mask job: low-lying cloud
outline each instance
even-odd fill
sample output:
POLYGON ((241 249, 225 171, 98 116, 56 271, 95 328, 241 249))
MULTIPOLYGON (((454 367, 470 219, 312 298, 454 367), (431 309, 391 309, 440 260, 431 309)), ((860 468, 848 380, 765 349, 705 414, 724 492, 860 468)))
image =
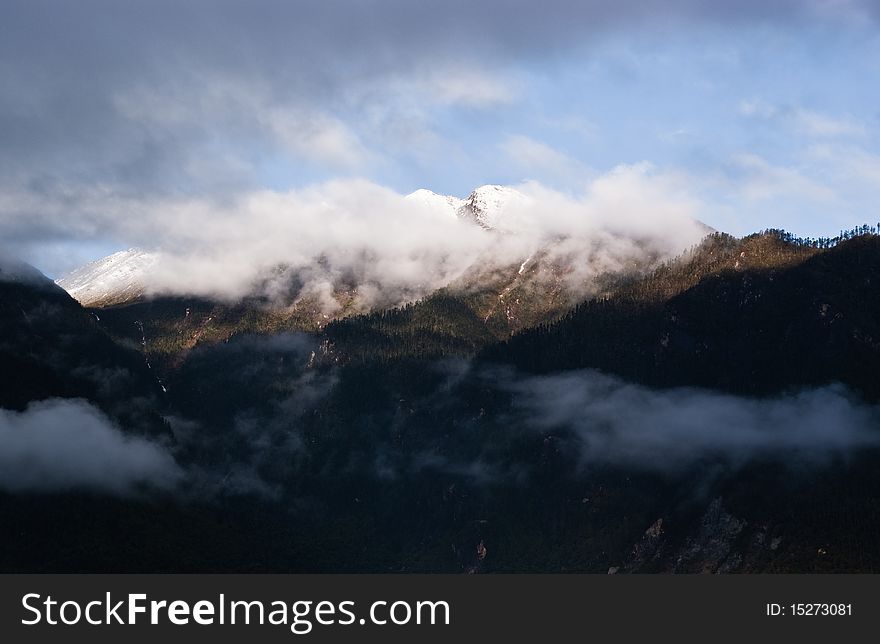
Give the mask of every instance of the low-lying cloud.
POLYGON ((22 412, 0 409, 0 489, 12 492, 63 492, 73 490, 83 490, 129 496, 145 489, 172 489, 182 480, 182 473, 172 456, 160 445, 144 438, 126 435, 105 415, 93 405, 79 399, 51 399, 32 403, 22 412))
MULTIPOLYGON (((706 229, 698 223, 702 205, 687 192, 682 178, 644 164, 619 167, 587 183, 579 194, 563 194, 532 181, 515 187, 525 196, 506 207, 497 230, 489 230, 365 180, 340 180, 284 192, 266 190, 243 193, 232 199, 125 200, 108 202, 102 195, 83 194, 73 202, 81 220, 100 220, 106 230, 161 255, 148 274, 147 291, 154 293, 185 293, 235 299, 258 289, 275 298, 315 297, 329 314, 339 309, 333 292, 356 289, 363 307, 392 306, 417 299, 475 272, 518 266, 541 249, 549 260, 567 268, 568 286, 576 298, 589 295, 595 275, 675 255, 700 240, 706 229)), ((46 215, 54 211, 49 202, 40 210, 46 215)))
POLYGON ((271 336, 241 335, 223 344, 200 348, 193 352, 179 376, 181 382, 198 382, 205 399, 213 401, 207 410, 184 403, 174 416, 167 417, 189 475, 190 492, 195 496, 234 495, 254 494, 275 499, 282 491, 282 482, 290 480, 301 467, 310 442, 303 434, 307 421, 326 400, 337 381, 335 370, 324 371, 309 368, 320 349, 313 338, 305 334, 281 333, 271 336))
POLYGON ((480 366, 466 360, 438 364, 438 380, 417 395, 380 387, 374 394, 379 396, 354 417, 337 406, 358 398, 352 381, 335 370, 318 376, 309 369, 292 371, 279 388, 259 384, 272 375, 270 345, 249 340, 234 352, 250 346, 254 362, 239 374, 218 375, 219 383, 207 377, 201 385, 211 390, 247 380, 238 390, 243 399, 221 424, 199 420, 189 432, 174 432, 189 452, 201 494, 257 494, 276 499, 305 474, 312 483, 325 477, 335 485, 349 477, 366 476, 399 483, 435 473, 480 485, 526 485, 541 468, 548 449, 556 453, 560 476, 577 478, 593 467, 676 476, 706 464, 732 471, 755 462, 779 463, 794 468, 821 468, 865 450, 880 449, 880 408, 865 403, 841 384, 809 389, 769 398, 751 398, 698 388, 653 389, 590 370, 536 376, 497 367, 480 366), (482 399, 474 399, 474 391, 486 391, 482 399))
POLYGON ((741 464, 751 459, 768 457, 792 462, 819 461, 859 449, 880 447, 880 410, 861 402, 844 387, 834 385, 767 399, 756 399, 691 388, 654 390, 593 371, 586 370, 565 374, 509 380, 506 386, 518 395, 516 406, 522 420, 530 426, 544 432, 572 431, 585 462, 663 471, 679 468, 703 459, 720 459, 734 465, 741 464))

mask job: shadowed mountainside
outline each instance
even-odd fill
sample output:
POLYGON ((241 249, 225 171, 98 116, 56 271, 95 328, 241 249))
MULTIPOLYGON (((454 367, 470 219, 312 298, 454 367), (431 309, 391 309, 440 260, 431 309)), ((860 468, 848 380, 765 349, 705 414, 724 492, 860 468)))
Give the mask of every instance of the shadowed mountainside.
POLYGON ((41 283, 2 282, 4 407, 20 409, 31 399, 77 396, 92 400, 132 433, 151 418, 175 438, 168 448, 188 476, 179 488, 145 497, 109 497, 73 491, 35 494, 0 492, 0 569, 38 571, 516 571, 663 572, 880 571, 876 534, 880 524, 875 408, 864 402, 876 400, 879 239, 868 234, 822 249, 770 233, 738 240, 721 234, 644 278, 620 277, 603 298, 586 302, 558 319, 497 344, 491 328, 460 297, 445 291, 405 308, 335 321, 311 332, 291 331, 297 324, 234 313, 227 333, 192 339, 217 312, 215 304, 162 300, 88 313, 59 290, 41 283), (625 449, 634 413, 644 413, 659 439, 674 428, 650 423, 655 408, 689 429, 691 413, 699 413, 693 449, 660 444, 647 461, 619 461, 595 449, 616 439, 625 449), (785 426, 782 447, 748 447, 761 433, 735 434, 731 454, 723 439, 740 418, 760 420, 766 416, 785 426), (159 385, 143 307, 152 307, 158 336, 179 339, 166 350, 159 385), (823 427, 798 414, 811 401, 836 400, 823 427), (776 400, 772 395, 838 381, 858 394, 824 391, 776 400), (614 399, 655 405, 603 415, 603 404, 614 399), (120 345, 104 330, 116 326, 130 334, 120 345), (849 450, 846 435, 854 436, 862 447, 849 450), (612 381, 586 367, 625 378, 612 381), (734 423, 712 415, 733 412, 734 423), (859 430, 836 424, 858 421, 859 430))
POLYGON ((825 251, 795 246, 771 234, 738 240, 717 235, 700 249, 691 260, 656 270, 651 276, 619 291, 614 297, 585 302, 556 322, 535 327, 486 350, 482 357, 536 373, 590 367, 653 386, 695 385, 746 394, 770 394, 789 388, 839 381, 853 387, 872 400, 880 399, 877 376, 880 365, 880 238, 870 235, 856 237, 825 251))

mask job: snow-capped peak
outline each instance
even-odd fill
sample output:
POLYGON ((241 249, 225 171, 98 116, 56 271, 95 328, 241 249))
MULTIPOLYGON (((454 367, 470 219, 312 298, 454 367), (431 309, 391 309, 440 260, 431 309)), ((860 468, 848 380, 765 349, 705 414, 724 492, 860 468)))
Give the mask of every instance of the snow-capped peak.
POLYGON ((84 306, 109 305, 124 302, 135 298, 143 293, 146 275, 158 259, 158 254, 135 248, 121 251, 78 268, 56 282, 84 306))
POLYGON ((429 210, 434 213, 457 217, 457 212, 464 202, 462 199, 452 196, 440 195, 429 190, 425 189, 419 189, 405 196, 405 199, 429 210))
POLYGON ((504 230, 502 221, 504 214, 511 206, 524 202, 527 197, 512 187, 496 185, 485 185, 476 189, 463 199, 454 196, 440 195, 426 189, 420 189, 406 195, 405 199, 437 213, 442 213, 475 223, 486 229, 495 230, 504 230))
MULTIPOLYGON (((85 265, 73 271, 55 282, 84 306, 109 306, 130 301, 144 294, 149 276, 160 258, 159 254, 131 247, 85 265)), ((511 221, 504 222, 505 214, 510 208, 526 201, 527 197, 515 189, 497 185, 485 185, 476 189, 465 199, 447 195, 441 195, 426 189, 419 189, 405 196, 406 200, 416 207, 439 216, 447 216, 476 224, 485 229, 503 232, 511 232, 511 221)))
POLYGON ((503 230, 504 226, 502 222, 505 212, 511 208, 526 201, 526 196, 522 193, 511 187, 496 185, 484 185, 474 190, 467 198, 459 210, 459 216, 463 218, 473 220, 481 226, 491 230, 503 230))

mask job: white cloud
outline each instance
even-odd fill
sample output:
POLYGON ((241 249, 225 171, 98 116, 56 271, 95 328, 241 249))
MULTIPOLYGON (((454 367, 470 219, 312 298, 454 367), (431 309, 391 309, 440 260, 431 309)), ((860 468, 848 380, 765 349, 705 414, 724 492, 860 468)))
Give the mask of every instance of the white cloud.
POLYGON ((268 190, 248 191, 216 198, 135 198, 96 189, 73 194, 59 203, 54 195, 6 195, 0 216, 8 221, 21 220, 25 212, 43 228, 70 234, 70 216, 79 223, 83 234, 101 233, 162 254, 148 285, 153 292, 184 292, 235 298, 253 290, 258 282, 279 266, 289 267, 270 289, 280 295, 294 276, 304 285, 302 294, 321 296, 328 307, 334 306, 328 295, 338 284, 358 284, 365 305, 390 306, 417 299, 458 279, 474 268, 517 266, 539 246, 546 245, 577 269, 571 276, 574 292, 587 292, 597 271, 620 269, 634 258, 674 255, 699 240, 704 230, 694 221, 701 215, 702 204, 687 192, 686 178, 642 165, 621 166, 586 183, 581 194, 563 194, 534 181, 518 186, 527 198, 505 210, 501 227, 509 234, 493 234, 471 223, 421 207, 390 189, 364 180, 339 180, 283 192, 268 190))
POLYGON ((0 409, 0 488, 14 492, 30 491, 49 492, 82 489, 124 495, 134 493, 144 488, 172 489, 181 481, 182 473, 172 457, 159 445, 146 439, 124 434, 100 411, 85 401, 74 399, 52 399, 33 403, 23 412, 0 409))
POLYGON ((815 137, 853 137, 864 136, 867 132, 865 126, 850 119, 836 119, 810 110, 798 110, 795 116, 799 129, 809 135, 815 137))
POLYGON ((814 138, 830 138, 861 137, 867 135, 867 129, 864 124, 859 122, 848 116, 844 117, 835 117, 819 112, 799 107, 778 106, 759 99, 755 99, 741 102, 738 108, 740 115, 747 117, 776 122, 790 128, 799 133, 814 138))
POLYGON ((871 188, 874 195, 880 184, 880 156, 858 146, 846 145, 842 146, 838 145, 823 144, 812 146, 809 151, 811 158, 826 165, 829 174, 833 171, 837 180, 846 184, 848 188, 853 189, 852 183, 858 183, 871 188))
MULTIPOLYGON (((316 163, 333 169, 354 170, 376 160, 376 154, 368 150, 349 124, 302 98, 280 96, 264 83, 256 79, 235 79, 216 72, 209 76, 189 78, 184 82, 170 83, 161 87, 139 86, 114 94, 113 104, 123 118, 131 124, 144 128, 155 138, 194 136, 209 140, 225 141, 229 150, 237 149, 238 155, 247 155, 249 150, 259 147, 277 150, 290 158, 316 163)), ((232 157, 225 161, 242 173, 248 169, 243 156, 232 157)), ((204 154, 214 153, 205 140, 204 154)), ((204 164, 206 160, 199 158, 197 163, 204 164)))
POLYGON ((659 391, 628 383, 592 370, 582 370, 559 375, 513 379, 506 386, 517 393, 516 403, 525 413, 525 421, 545 433, 571 429, 581 448, 584 462, 642 467, 649 470, 668 471, 707 458, 724 460, 736 465, 754 458, 783 457, 787 463, 818 461, 837 455, 880 445, 877 408, 862 404, 852 393, 840 386, 829 386, 774 398, 754 399, 692 388, 681 388, 659 391))
POLYGON ((735 183, 735 190, 747 201, 763 201, 776 198, 795 195, 799 198, 806 198, 824 201, 833 201, 838 197, 833 190, 804 174, 795 168, 775 165, 755 154, 739 154, 732 159, 739 176, 735 183))
POLYGON ((554 181, 558 181, 564 184, 573 185, 581 184, 589 173, 589 169, 579 161, 545 144, 524 135, 510 135, 502 142, 500 149, 503 154, 507 156, 513 165, 522 169, 531 178, 554 181))
POLYGON ((778 109, 773 105, 759 99, 741 101, 738 107, 738 111, 742 116, 769 119, 775 117, 778 113, 778 109))
POLYGON ((342 121, 329 115, 289 108, 280 107, 267 110, 262 117, 270 129, 284 145, 285 149, 296 157, 308 159, 333 167, 348 169, 363 168, 371 160, 376 158, 375 154, 365 148, 357 135, 342 121))
POLYGON ((442 104, 481 108, 487 108, 512 102, 519 95, 519 88, 512 80, 499 77, 498 75, 463 67, 459 69, 449 69, 441 71, 432 71, 416 77, 413 84, 415 88, 429 98, 442 104))
POLYGON ((599 132, 598 126, 594 123, 580 116, 570 115, 566 116, 556 116, 552 118, 544 117, 541 120, 541 124, 546 127, 573 134, 585 141, 593 141, 599 132))

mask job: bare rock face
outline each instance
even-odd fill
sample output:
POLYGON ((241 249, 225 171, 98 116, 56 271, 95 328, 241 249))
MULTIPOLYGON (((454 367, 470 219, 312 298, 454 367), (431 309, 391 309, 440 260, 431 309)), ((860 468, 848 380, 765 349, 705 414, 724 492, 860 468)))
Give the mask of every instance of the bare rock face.
POLYGON ((752 559, 752 545, 760 550, 765 546, 765 538, 742 549, 737 547, 749 523, 726 511, 721 498, 717 497, 710 502, 695 529, 682 540, 672 542, 667 532, 665 519, 661 517, 648 527, 640 541, 634 545, 629 558, 622 566, 616 568, 626 572, 637 572, 656 571, 676 573, 705 573, 734 572, 742 568, 746 559, 752 559))
POLYGON ((661 516, 652 525, 647 528, 641 540, 634 545, 629 558, 622 567, 613 567, 614 571, 622 570, 629 573, 638 572, 647 566, 657 561, 662 555, 665 542, 664 520, 661 516))
POLYGON ((710 503, 704 514, 697 534, 687 538, 684 544, 679 551, 672 568, 672 572, 695 573, 731 572, 739 568, 742 562, 742 554, 736 551, 735 545, 740 535, 747 526, 747 522, 732 515, 723 506, 722 500, 719 496, 710 503))

